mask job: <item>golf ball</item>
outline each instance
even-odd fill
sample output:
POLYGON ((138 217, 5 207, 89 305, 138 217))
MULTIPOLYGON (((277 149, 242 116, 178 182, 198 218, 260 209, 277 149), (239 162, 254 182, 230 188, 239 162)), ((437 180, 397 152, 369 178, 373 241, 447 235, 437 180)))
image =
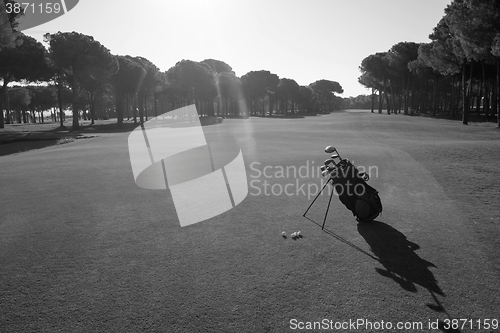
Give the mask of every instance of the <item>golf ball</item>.
POLYGON ((286 234, 284 230, 281 234, 282 236, 286 236, 286 234))
POLYGON ((291 237, 292 235, 292 237, 296 237, 297 235, 295 231, 294 233, 292 233, 291 237))
POLYGON ((295 233, 297 234, 295 235, 300 236, 301 234, 301 232, 299 231, 295 233))

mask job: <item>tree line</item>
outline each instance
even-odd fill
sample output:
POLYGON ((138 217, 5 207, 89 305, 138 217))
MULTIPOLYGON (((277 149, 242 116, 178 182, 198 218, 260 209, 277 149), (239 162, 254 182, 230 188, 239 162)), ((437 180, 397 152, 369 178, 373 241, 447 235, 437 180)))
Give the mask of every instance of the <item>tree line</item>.
POLYGON ((496 0, 453 0, 444 10, 445 14, 428 37, 432 40, 428 43, 401 42, 394 45, 387 51, 372 54, 363 59, 360 67, 361 75, 357 80, 364 86, 372 89, 371 100, 372 113, 377 105, 379 114, 385 106, 388 114, 397 112, 407 114, 429 112, 433 114, 449 114, 454 117, 461 116, 463 124, 468 124, 470 114, 474 113, 489 118, 496 117, 500 128, 500 2, 496 0))
MULTIPOLYGON (((13 12, 8 19, 14 35, 0 36, 0 80, 4 81, 0 89, 0 128, 4 127, 4 123, 34 121, 43 121, 43 111, 57 109, 62 127, 66 108, 72 109, 72 127, 78 128, 80 119, 90 119, 93 125, 95 119, 115 116, 119 126, 127 119, 142 123, 150 117, 187 105, 196 104, 200 116, 218 116, 223 117, 281 115, 315 112, 329 112, 342 107, 342 99, 335 95, 344 91, 337 81, 319 80, 302 87, 294 79, 284 78, 265 70, 251 71, 240 77, 236 76, 230 65, 220 60, 208 59, 202 61, 182 60, 166 71, 162 71, 153 63, 146 58, 110 54, 110 50, 90 36, 76 32, 61 32, 44 35, 44 41, 48 47, 31 37, 16 31, 18 17, 13 12), (22 86, 8 87, 11 82, 23 82, 22 86)), ((56 119, 56 112, 52 112, 52 118, 56 119)), ((9 3, 14 0, 2 0, 9 3)))

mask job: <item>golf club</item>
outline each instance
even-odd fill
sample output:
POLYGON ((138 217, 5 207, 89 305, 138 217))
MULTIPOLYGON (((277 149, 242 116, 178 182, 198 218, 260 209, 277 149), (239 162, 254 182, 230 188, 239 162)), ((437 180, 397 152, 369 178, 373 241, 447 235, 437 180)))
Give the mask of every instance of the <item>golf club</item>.
POLYGON ((336 151, 335 147, 331 146, 327 146, 325 149, 326 154, 327 153, 331 153, 335 151, 336 151))

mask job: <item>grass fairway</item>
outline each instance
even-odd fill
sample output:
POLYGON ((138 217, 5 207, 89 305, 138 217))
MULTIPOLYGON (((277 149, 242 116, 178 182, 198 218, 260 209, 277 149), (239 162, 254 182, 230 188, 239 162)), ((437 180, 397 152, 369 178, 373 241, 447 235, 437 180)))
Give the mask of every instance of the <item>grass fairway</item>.
MULTIPOLYGON (((234 209, 204 222, 180 228, 169 191, 140 189, 134 182, 127 147, 128 133, 114 133, 14 155, 0 156, 1 207, 0 228, 0 331, 11 332, 290 332, 292 319, 308 323, 325 319, 340 322, 361 319, 375 323, 391 323, 394 328, 379 331, 402 332, 395 327, 398 322, 423 324, 419 332, 431 332, 429 322, 450 319, 473 319, 462 331, 478 331, 477 319, 500 319, 499 211, 500 132, 490 124, 463 126, 454 121, 350 111, 299 119, 231 119, 204 129, 215 131, 220 126, 233 130, 244 155, 249 183, 249 196, 234 209), (324 233, 316 223, 321 224, 329 197, 322 195, 304 219, 302 215, 312 199, 306 189, 315 190, 322 180, 310 171, 321 164, 329 156, 322 151, 326 145, 335 145, 342 156, 350 159, 358 166, 373 167, 369 184, 379 190, 385 211, 373 224, 358 224, 349 211, 334 197, 324 233), (290 170, 309 167, 308 176, 275 174, 281 166, 290 170), (284 239, 280 233, 300 230, 304 237, 298 240, 284 239), (277 193, 290 184, 287 195, 277 193), (266 196, 263 181, 270 185, 266 196)), ((374 331, 361 325, 357 331, 374 331)))

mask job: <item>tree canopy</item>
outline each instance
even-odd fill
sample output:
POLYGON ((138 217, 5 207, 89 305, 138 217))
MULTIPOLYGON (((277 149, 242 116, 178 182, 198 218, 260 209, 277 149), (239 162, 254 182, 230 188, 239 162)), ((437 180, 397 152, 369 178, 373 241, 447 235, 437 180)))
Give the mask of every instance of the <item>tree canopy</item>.
MULTIPOLYGON (((363 85, 384 94, 388 114, 404 109, 404 113, 412 112, 431 112, 435 115, 440 112, 449 112, 455 117, 460 111, 464 125, 468 123, 471 110, 478 114, 482 113, 487 118, 496 114, 497 122, 500 127, 500 2, 493 0, 453 0, 444 10, 444 15, 430 34, 430 42, 420 44, 408 42, 397 43, 390 50, 369 55, 363 60, 360 67, 361 75, 358 80, 363 85)), ((381 110, 381 99, 379 99, 379 110, 381 110)))
POLYGON ((79 128, 78 115, 79 111, 78 98, 80 91, 82 82, 84 77, 94 76, 94 78, 103 75, 110 75, 118 70, 118 66, 116 60, 109 50, 97 41, 91 36, 75 32, 60 32, 50 35, 50 49, 53 61, 63 72, 67 84, 71 87, 73 94, 72 106, 73 110, 73 128, 79 128))

